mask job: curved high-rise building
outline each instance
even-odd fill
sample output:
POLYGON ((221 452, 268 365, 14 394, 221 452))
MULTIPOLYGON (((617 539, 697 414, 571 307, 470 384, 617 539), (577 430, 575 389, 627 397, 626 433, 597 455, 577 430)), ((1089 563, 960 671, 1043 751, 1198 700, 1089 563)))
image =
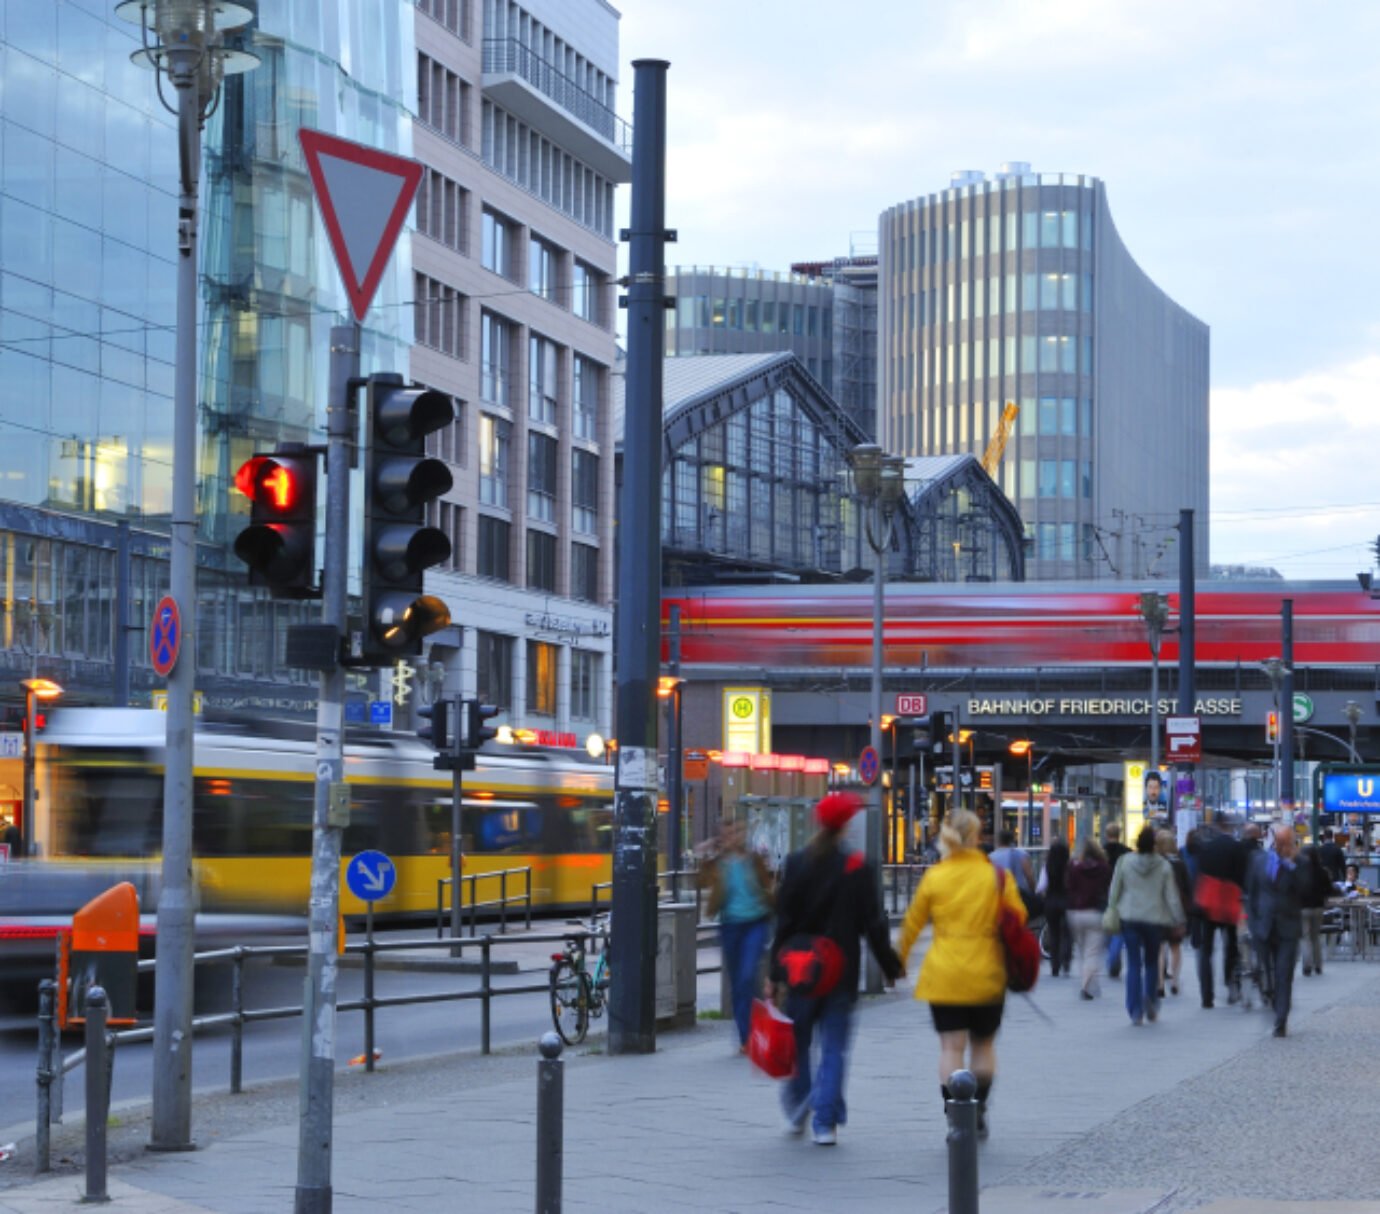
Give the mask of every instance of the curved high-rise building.
POLYGON ((1028 165, 1016 162, 988 179, 979 172, 955 173, 949 189, 895 205, 879 218, 879 442, 907 457, 971 452, 981 458, 999 433, 1007 401, 1019 406, 995 477, 1021 512, 1029 546, 1028 576, 1039 578, 1174 577, 1174 529, 1183 508, 1195 510, 1195 563, 1202 577, 1207 574, 1209 327, 1170 299, 1139 267, 1116 232, 1103 183, 1092 176, 1033 174, 1028 165))

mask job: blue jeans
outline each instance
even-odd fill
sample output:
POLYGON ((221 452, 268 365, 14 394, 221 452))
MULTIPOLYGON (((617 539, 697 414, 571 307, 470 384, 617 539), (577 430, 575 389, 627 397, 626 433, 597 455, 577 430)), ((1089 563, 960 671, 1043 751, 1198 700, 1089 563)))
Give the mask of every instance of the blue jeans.
POLYGON ((812 1108, 814 1130, 830 1129, 846 1123, 846 1104, 843 1093, 847 1054, 852 1019, 853 993, 841 986, 821 1000, 792 994, 787 998, 785 1012, 794 1022, 797 1056, 796 1072, 782 1088, 782 1105, 787 1116, 798 1124, 812 1108), (811 1047, 816 1025, 819 1029, 820 1047, 818 1065, 812 1078, 811 1047))
POLYGON ((1106 965, 1109 975, 1115 965, 1119 965, 1124 942, 1123 934, 1120 932, 1107 936, 1107 954, 1106 965))
POLYGON ((1164 928, 1156 924, 1123 920, 1121 926, 1127 954, 1126 979, 1126 1009, 1133 1021, 1143 1018, 1147 1002, 1155 1002, 1158 988, 1158 964, 1161 945, 1165 934, 1164 928))
POLYGON ((751 1007, 756 993, 756 984, 760 961, 767 942, 770 918, 764 918, 746 922, 721 922, 720 929, 723 965, 728 976, 733 1014, 741 1044, 746 1044, 749 1036, 751 1007))

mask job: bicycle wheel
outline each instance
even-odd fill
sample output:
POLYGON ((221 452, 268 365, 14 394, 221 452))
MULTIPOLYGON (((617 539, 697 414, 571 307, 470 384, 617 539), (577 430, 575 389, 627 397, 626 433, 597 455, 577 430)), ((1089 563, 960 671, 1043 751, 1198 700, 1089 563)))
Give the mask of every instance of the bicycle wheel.
POLYGON ((574 1045, 582 1041, 587 1034, 590 1002, 587 976, 576 970, 568 959, 553 964, 550 974, 550 996, 553 1024, 565 1044, 574 1045))

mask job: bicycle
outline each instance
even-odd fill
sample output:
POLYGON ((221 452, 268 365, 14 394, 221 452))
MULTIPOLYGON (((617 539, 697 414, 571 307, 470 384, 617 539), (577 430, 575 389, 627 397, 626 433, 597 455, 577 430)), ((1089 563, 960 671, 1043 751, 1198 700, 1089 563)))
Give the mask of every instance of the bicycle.
POLYGON ((590 1019, 600 1017, 605 1009, 610 980, 607 953, 609 925, 606 914, 592 920, 588 934, 568 936, 564 951, 551 954, 550 996, 553 1024, 561 1039, 568 1045, 580 1044, 587 1035, 590 1019))

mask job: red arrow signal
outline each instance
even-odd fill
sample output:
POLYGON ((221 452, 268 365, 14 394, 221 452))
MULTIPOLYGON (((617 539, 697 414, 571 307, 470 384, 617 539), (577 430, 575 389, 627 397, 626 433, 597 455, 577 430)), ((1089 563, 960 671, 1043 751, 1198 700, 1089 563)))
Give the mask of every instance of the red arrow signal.
POLYGON ((421 182, 423 167, 419 162, 314 130, 300 129, 299 138, 322 217, 356 320, 364 318, 421 182))

